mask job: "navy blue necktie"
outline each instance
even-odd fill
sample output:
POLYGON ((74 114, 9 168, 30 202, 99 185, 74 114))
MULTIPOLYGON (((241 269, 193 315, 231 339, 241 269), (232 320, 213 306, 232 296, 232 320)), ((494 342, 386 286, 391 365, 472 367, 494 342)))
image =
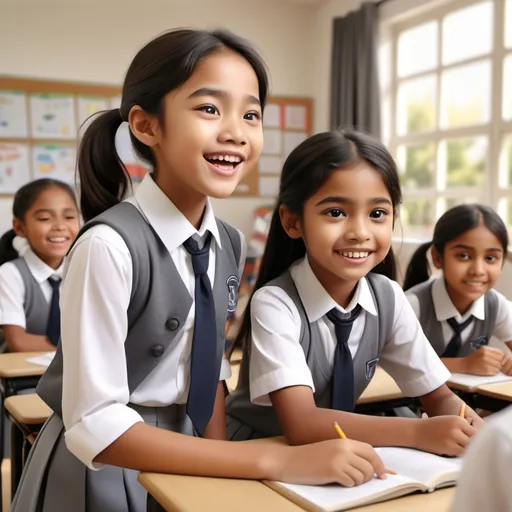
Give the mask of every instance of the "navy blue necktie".
POLYGON ((190 379, 190 385, 187 403, 187 413, 198 433, 202 435, 212 415, 220 372, 220 368, 217 362, 217 336, 215 308, 211 284, 207 274, 209 263, 209 258, 211 234, 209 234, 203 248, 199 249, 196 241, 190 237, 183 245, 192 258, 192 263, 195 276, 195 316, 191 356, 190 379))
POLYGON ((460 349, 462 345, 462 340, 461 333, 471 324, 473 320, 473 316, 472 315, 463 322, 459 324, 454 317, 447 319, 447 322, 454 332, 454 334, 441 357, 448 358, 452 358, 457 357, 460 349))
POLYGON ((348 317, 336 309, 331 310, 326 316, 335 326, 335 330, 337 341, 335 352, 333 374, 333 382, 331 408, 338 410, 352 412, 355 404, 354 373, 352 356, 348 345, 348 341, 351 331, 353 323, 359 315, 362 307, 358 304, 348 317))
POLYGON ((52 295, 50 305, 50 309, 46 332, 47 337, 54 346, 57 346, 60 338, 60 308, 59 304, 60 296, 60 285, 61 279, 59 278, 50 277, 48 280, 52 288, 52 295))

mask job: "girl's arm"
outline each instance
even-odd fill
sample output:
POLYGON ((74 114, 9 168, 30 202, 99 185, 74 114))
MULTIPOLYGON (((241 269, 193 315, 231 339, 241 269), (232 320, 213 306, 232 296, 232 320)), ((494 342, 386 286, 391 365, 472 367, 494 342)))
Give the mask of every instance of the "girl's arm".
POLYGON ((50 342, 46 336, 30 334, 26 332, 24 328, 17 325, 3 325, 4 336, 8 347, 11 352, 24 352, 47 351, 55 351, 56 347, 50 342))
POLYGON ((225 400, 225 381, 219 381, 216 394, 213 414, 204 432, 204 438, 222 440, 226 440, 226 423, 225 400))
POLYGON ((451 373, 462 373, 474 375, 487 376, 496 375, 502 368, 504 360, 506 356, 503 352, 495 348, 486 346, 482 346, 477 350, 465 357, 455 358, 442 358, 442 361, 451 373))

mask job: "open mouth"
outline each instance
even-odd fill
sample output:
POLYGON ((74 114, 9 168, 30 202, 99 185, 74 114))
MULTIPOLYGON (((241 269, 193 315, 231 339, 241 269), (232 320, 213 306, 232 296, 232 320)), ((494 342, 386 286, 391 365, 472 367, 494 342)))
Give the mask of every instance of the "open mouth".
POLYGON ((235 170, 244 160, 243 155, 225 153, 227 154, 222 154, 210 154, 204 155, 205 160, 219 173, 225 175, 231 175, 235 170))
POLYGON ((46 240, 49 242, 49 243, 57 245, 61 245, 65 244, 69 242, 69 237, 51 237, 46 240))
POLYGON ((361 264, 367 262, 369 258, 373 251, 365 251, 335 251, 338 255, 342 257, 346 262, 354 264, 361 264))

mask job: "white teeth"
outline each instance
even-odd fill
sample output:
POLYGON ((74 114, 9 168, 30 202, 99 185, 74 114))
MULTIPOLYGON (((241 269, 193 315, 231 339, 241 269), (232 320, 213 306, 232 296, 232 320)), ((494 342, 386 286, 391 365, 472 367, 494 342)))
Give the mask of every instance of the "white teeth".
POLYGON ((208 157, 208 159, 213 160, 225 161, 233 163, 238 163, 242 161, 241 157, 233 155, 213 155, 215 156, 208 157))
POLYGON ((350 258, 364 258, 368 257, 369 253, 370 252, 357 252, 347 251, 343 251, 341 252, 342 256, 350 258))
POLYGON ((61 243, 66 241, 67 239, 64 237, 56 237, 52 238, 49 238, 49 241, 53 243, 61 243))

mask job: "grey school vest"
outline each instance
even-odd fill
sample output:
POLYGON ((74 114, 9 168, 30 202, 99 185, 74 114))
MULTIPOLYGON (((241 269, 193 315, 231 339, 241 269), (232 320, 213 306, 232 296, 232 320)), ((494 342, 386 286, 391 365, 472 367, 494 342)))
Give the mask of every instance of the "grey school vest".
POLYGON ((23 281, 25 289, 24 309, 26 320, 26 332, 30 334, 39 335, 46 335, 48 321, 50 309, 50 304, 46 299, 39 284, 32 274, 24 258, 21 257, 12 261, 12 262, 19 271, 23 281))
MULTIPOLYGON (((176 268, 171 256, 154 230, 145 220, 135 206, 127 202, 122 202, 89 222, 82 228, 77 238, 93 226, 104 223, 116 230, 124 240, 131 254, 133 271, 131 299, 127 313, 128 321, 128 335, 125 343, 128 383, 130 394, 139 386, 158 364, 165 352, 173 349, 189 313, 193 301, 176 268)), ((227 314, 236 308, 239 278, 238 267, 241 251, 241 241, 238 231, 217 218, 222 249, 216 251, 215 278, 213 289, 217 324, 217 359, 215 363, 220 370, 224 349, 227 314)), ((60 343, 54 359, 41 379, 36 391, 52 410, 61 416, 63 357, 60 343)))
MULTIPOLYGON (((420 316, 419 321, 426 336, 432 346, 438 355, 442 356, 446 348, 442 330, 442 324, 436 318, 435 308, 432 293, 433 280, 418 284, 407 291, 407 293, 415 294, 418 299, 420 307, 420 316)), ((497 314, 498 300, 496 292, 491 289, 485 296, 485 320, 473 318, 473 328, 467 342, 463 343, 458 353, 458 357, 465 357, 483 345, 487 345, 495 327, 497 314)))
MULTIPOLYGON (((395 307, 394 292, 388 279, 380 275, 371 273, 367 276, 373 298, 377 306, 378 316, 366 314, 364 331, 357 351, 353 359, 355 384, 355 400, 361 395, 371 380, 384 347, 390 339, 395 307)), ((250 399, 249 372, 250 349, 251 343, 244 339, 243 355, 237 389, 227 398, 228 430, 228 439, 239 440, 261 437, 267 437, 284 435, 272 407, 253 404, 250 399)), ((315 388, 314 396, 315 404, 319 407, 330 408, 332 389, 332 364, 328 361, 321 344, 318 322, 310 323, 297 289, 288 270, 279 277, 267 284, 267 286, 277 286, 283 289, 291 298, 298 310, 301 322, 300 343, 310 370, 315 388)))

